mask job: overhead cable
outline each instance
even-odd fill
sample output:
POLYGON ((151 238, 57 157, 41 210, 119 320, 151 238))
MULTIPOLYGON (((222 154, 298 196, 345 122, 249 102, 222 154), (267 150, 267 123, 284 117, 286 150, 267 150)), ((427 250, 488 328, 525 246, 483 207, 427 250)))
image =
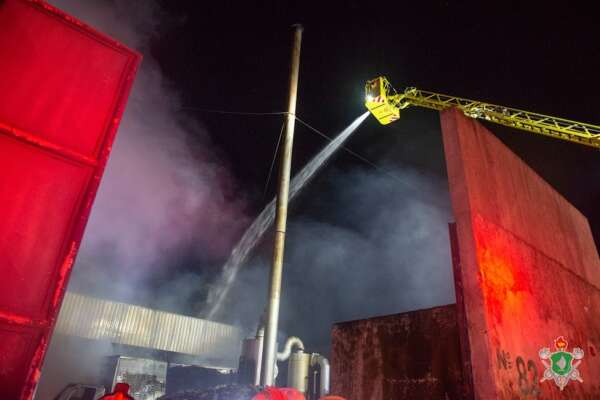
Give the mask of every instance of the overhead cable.
POLYGON ((223 110, 209 109, 205 109, 193 107, 182 107, 181 110, 191 110, 208 113, 228 114, 237 115, 250 115, 257 116, 278 115, 282 115, 289 114, 286 112, 256 112, 234 111, 223 110))

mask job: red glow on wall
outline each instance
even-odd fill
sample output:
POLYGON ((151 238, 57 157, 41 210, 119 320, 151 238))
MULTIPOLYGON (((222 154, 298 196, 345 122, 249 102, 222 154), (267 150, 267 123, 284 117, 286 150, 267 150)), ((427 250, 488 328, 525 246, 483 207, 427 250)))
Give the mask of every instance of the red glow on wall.
POLYGON ((461 342, 471 373, 475 398, 505 400, 535 398, 558 400, 566 398, 599 398, 600 357, 593 357, 591 349, 580 367, 584 382, 569 386, 564 394, 554 385, 540 382, 544 369, 539 359, 539 348, 551 346, 552 341, 561 335, 578 344, 588 343, 587 348, 598 348, 600 341, 600 321, 597 314, 600 306, 600 262, 588 221, 583 215, 483 126, 455 109, 441 112, 444 142, 453 211, 456 219, 457 244, 453 249, 457 288, 458 312, 464 311, 464 320, 459 319, 461 342))
POLYGON ((514 245, 509 234, 505 231, 486 221, 477 215, 474 219, 474 227, 477 250, 477 256, 480 272, 480 281, 488 314, 497 323, 501 323, 505 315, 516 316, 521 314, 526 301, 525 296, 530 290, 531 285, 525 273, 525 266, 526 260, 514 245))

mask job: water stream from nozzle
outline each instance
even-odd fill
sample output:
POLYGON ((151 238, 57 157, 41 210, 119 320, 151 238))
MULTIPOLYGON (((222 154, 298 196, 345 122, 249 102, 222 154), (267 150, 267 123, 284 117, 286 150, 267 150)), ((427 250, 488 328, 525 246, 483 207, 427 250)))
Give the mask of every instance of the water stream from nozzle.
MULTIPOLYGON (((236 278, 241 266, 269 228, 273 223, 275 216, 275 209, 276 199, 274 198, 267 205, 246 231, 231 253, 223 268, 219 284, 215 286, 209 291, 207 304, 203 313, 206 319, 212 320, 219 313, 226 298, 236 278)), ((298 173, 291 179, 289 194, 290 203, 300 191, 343 144, 349 137, 368 116, 370 112, 365 112, 354 121, 326 146, 298 173)))

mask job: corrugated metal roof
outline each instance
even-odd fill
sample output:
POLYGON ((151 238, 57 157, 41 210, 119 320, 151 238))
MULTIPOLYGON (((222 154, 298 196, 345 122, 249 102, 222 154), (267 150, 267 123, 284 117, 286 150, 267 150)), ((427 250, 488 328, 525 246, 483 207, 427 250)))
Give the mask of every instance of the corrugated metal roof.
POLYGON ((242 336, 241 330, 233 326, 201 319, 146 308, 139 306, 94 298, 70 292, 66 292, 55 329, 56 333, 92 339, 105 340, 114 343, 167 351, 198 356, 210 360, 218 360, 228 365, 236 365, 240 353, 242 336))

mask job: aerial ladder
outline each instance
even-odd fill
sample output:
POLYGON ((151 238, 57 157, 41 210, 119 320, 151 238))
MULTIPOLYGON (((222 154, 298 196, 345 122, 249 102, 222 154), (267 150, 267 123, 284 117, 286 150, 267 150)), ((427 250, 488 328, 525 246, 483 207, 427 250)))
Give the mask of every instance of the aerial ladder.
POLYGON ((400 110, 413 106, 417 106, 440 111, 450 108, 457 108, 469 117, 488 121, 513 128, 585 145, 600 149, 600 126, 540 114, 468 99, 420 90, 413 87, 406 88, 403 93, 398 93, 385 77, 379 77, 367 82, 365 86, 365 105, 381 124, 386 125, 400 118, 400 110))

